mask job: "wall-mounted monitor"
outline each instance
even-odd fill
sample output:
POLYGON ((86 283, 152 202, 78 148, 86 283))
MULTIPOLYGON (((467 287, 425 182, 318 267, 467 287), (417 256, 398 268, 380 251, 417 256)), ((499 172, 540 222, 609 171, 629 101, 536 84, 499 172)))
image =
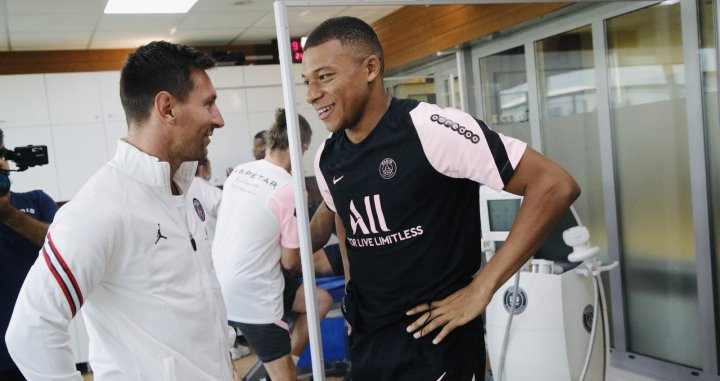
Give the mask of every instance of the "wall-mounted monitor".
MULTIPOLYGON (((480 195, 481 236, 484 241, 503 242, 507 239, 508 234, 523 201, 523 197, 502 191, 495 191, 485 186, 480 186, 480 195)), ((567 256, 573 250, 563 242, 562 233, 567 229, 580 225, 570 207, 560 218, 546 240, 536 253, 533 258, 551 260, 566 269, 578 265, 567 261, 567 256)))
POLYGON ((491 189, 486 186, 481 186, 480 191, 480 204, 481 230, 482 238, 487 241, 505 241, 509 232, 516 215, 519 210, 522 201, 522 197, 503 191, 498 192, 491 189))

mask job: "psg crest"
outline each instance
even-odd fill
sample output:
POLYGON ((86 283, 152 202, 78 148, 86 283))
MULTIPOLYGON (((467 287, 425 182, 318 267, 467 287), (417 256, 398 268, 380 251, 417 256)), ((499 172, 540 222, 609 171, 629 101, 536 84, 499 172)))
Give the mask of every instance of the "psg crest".
POLYGON ((205 215, 204 210, 200 202, 197 198, 193 198, 193 205, 196 212, 201 220, 201 221, 205 221, 205 215))
POLYGON ((397 168, 396 162, 391 158, 386 158, 381 161, 379 168, 380 175, 385 179, 390 179, 396 174, 397 168))
POLYGON ((518 287, 518 291, 517 300, 515 304, 514 308, 511 308, 512 304, 515 299, 515 288, 516 287, 512 286, 507 288, 503 296, 503 301, 505 310, 509 313, 512 311, 515 315, 519 315, 526 309, 528 300, 527 294, 525 292, 522 288, 518 287))

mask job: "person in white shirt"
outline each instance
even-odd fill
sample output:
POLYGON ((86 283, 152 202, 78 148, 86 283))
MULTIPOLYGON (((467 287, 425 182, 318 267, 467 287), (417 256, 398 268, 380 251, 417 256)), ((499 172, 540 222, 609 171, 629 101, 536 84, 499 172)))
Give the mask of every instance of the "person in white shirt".
POLYGON ((216 186, 212 185, 209 181, 212 176, 212 169, 210 160, 206 157, 198 160, 196 172, 191 187, 191 191, 200 193, 202 198, 200 198, 205 208, 206 222, 209 237, 212 243, 217 219, 218 210, 220 205, 222 194, 222 190, 216 186))
POLYGON ((198 195, 189 192, 197 160, 206 157, 210 136, 225 123, 215 103, 216 92, 205 70, 214 66, 214 60, 204 53, 183 45, 156 41, 140 47, 129 56, 121 73, 120 92, 129 127, 128 136, 120 141, 114 158, 93 175, 72 200, 61 208, 50 228, 43 246, 21 289, 6 336, 10 355, 28 380, 81 381, 69 344, 68 324, 82 308, 89 338, 89 359, 96 381, 145 380, 233 380, 233 371, 230 359, 226 312, 211 260, 209 236, 206 232, 206 210, 198 195))
MULTIPOLYGON (((231 173, 224 185, 215 238, 212 251, 214 264, 228 310, 228 321, 240 329, 274 381, 295 380, 296 372, 293 356, 299 356, 308 341, 304 288, 292 274, 298 270, 300 263, 298 233, 284 110, 278 110, 275 123, 267 133, 268 151, 264 159, 239 165, 231 173), (293 326, 291 339, 288 324, 281 319, 290 311, 299 313, 293 326)), ((325 291, 316 287, 319 316, 324 317, 332 303, 332 297, 325 291)), ((300 133, 304 153, 309 145, 312 131, 306 120, 300 116, 300 133)))

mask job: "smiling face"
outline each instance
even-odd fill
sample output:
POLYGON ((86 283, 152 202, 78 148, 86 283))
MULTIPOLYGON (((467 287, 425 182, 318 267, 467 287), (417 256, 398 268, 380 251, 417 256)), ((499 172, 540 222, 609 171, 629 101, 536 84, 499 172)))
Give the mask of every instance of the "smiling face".
POLYGON ((214 129, 223 127, 224 121, 216 104, 216 92, 206 72, 200 69, 192 69, 191 78, 194 85, 193 89, 189 92, 184 102, 178 101, 173 108, 175 115, 176 123, 173 127, 174 136, 171 151, 174 157, 182 161, 195 161, 207 156, 207 147, 214 129))
POLYGON ((366 65, 368 57, 364 57, 355 49, 350 46, 344 47, 339 40, 333 39, 304 51, 303 62, 303 77, 307 86, 306 100, 313 106, 330 132, 337 132, 343 129, 353 129, 362 121, 366 114, 366 108, 371 91, 368 73, 366 65))

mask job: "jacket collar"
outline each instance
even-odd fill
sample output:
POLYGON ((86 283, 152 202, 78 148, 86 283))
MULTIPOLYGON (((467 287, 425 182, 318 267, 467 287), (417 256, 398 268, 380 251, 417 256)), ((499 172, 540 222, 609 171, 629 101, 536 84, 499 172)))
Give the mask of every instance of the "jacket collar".
MULTIPOLYGON (((125 139, 119 140, 116 152, 110 164, 114 166, 132 178, 144 184, 156 187, 162 188, 168 195, 172 194, 170 183, 170 164, 139 150, 134 146, 128 143, 125 139)), ((182 190, 183 195, 187 193, 194 177, 197 165, 196 161, 182 163, 174 176, 174 181, 182 190)))

